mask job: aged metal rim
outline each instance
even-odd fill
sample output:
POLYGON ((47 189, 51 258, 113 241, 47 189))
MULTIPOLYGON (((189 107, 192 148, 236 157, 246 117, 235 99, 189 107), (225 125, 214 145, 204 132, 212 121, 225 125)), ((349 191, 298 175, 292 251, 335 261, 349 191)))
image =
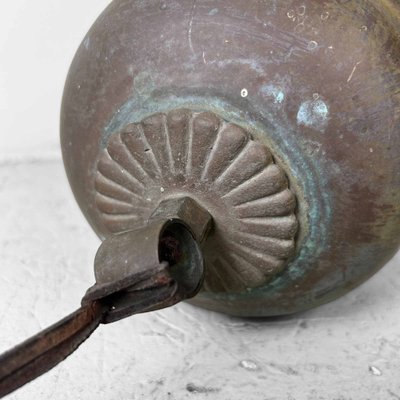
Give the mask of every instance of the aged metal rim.
POLYGON ((207 269, 204 287, 205 291, 217 293, 239 293, 263 286, 282 272, 295 252, 298 221, 296 214, 296 198, 284 170, 276 163, 270 150, 243 128, 228 122, 211 112, 196 112, 185 109, 179 109, 164 113, 156 113, 137 123, 129 124, 109 137, 108 143, 99 156, 95 178, 96 202, 100 218, 110 234, 131 230, 145 224, 156 204, 167 198, 183 195, 195 198, 214 217, 214 228, 208 240, 203 246, 207 269))

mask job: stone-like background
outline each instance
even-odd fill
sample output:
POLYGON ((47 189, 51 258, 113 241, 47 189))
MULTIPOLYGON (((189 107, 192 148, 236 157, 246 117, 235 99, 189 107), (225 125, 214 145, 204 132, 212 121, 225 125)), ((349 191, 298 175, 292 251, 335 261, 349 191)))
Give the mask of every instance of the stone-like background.
MULTIPOLYGON (((59 400, 209 399, 224 400, 400 400, 400 254, 381 271, 361 287, 335 302, 300 315, 270 320, 241 320, 198 309, 186 304, 152 314, 136 316, 113 325, 103 326, 73 355, 54 370, 10 396, 10 400, 46 399, 59 400)), ((0 353, 76 309, 87 287, 93 283, 93 258, 99 243, 78 209, 68 186, 61 160, 58 142, 58 121, 62 87, 73 53, 92 22, 109 1, 103 0, 38 0, 14 0, 0 4, 0 193, 0 353)))
POLYGON ((80 43, 94 21, 111 0, 0 0, 0 160, 15 158, 54 158, 60 155, 58 135, 59 125, 59 115, 62 93, 67 73, 73 57, 80 43))

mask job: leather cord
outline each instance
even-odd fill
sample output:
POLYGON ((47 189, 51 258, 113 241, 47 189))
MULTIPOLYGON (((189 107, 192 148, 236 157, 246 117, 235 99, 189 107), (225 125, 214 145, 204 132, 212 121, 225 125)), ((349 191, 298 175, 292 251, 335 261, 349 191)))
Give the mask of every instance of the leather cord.
POLYGON ((0 356, 0 398, 1 398, 50 370, 71 354, 94 332, 101 322, 104 315, 107 311, 100 302, 92 302, 79 309, 65 318, 0 356))

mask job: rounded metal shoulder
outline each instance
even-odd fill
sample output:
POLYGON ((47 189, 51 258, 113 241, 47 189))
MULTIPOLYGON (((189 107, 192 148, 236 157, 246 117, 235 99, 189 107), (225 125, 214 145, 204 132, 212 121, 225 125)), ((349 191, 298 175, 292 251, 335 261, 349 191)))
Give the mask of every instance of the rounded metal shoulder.
POLYGON ((172 0, 164 4, 157 1, 116 0, 111 3, 86 36, 72 64, 65 89, 61 120, 63 156, 69 179, 79 205, 96 232, 103 238, 146 217, 148 203, 156 202, 176 192, 194 196, 204 207, 214 211, 216 223, 214 238, 204 249, 210 267, 204 291, 193 300, 204 307, 237 315, 278 315, 303 310, 334 299, 361 283, 382 267, 398 248, 400 240, 400 93, 400 50, 399 5, 392 0, 342 2, 310 0, 294 2, 224 0, 217 2, 172 0))

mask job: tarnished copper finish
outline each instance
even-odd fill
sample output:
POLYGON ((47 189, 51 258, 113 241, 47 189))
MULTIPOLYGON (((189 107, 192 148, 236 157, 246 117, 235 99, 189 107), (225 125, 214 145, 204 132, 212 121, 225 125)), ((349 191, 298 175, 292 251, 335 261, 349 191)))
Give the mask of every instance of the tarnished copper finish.
POLYGON ((195 202, 187 198, 180 198, 162 201, 143 226, 111 236, 102 243, 95 257, 95 268, 96 284, 88 290, 83 300, 83 304, 108 297, 114 308, 108 312, 102 322, 110 323, 137 313, 151 311, 173 305, 181 301, 194 296, 200 289, 204 279, 204 262, 198 239, 204 237, 211 223, 211 216, 195 202), (152 291, 156 292, 157 300, 146 293, 152 291))
POLYGON ((207 241, 202 246, 207 267, 204 291, 238 293, 264 285, 285 268, 287 261, 294 253, 298 222, 295 213, 296 200, 293 193, 288 187, 288 181, 284 170, 277 164, 268 148, 239 126, 224 121, 212 112, 196 113, 189 110, 180 109, 164 114, 155 114, 136 124, 131 124, 111 136, 99 158, 95 182, 96 195, 95 200, 102 221, 110 234, 121 232, 145 225, 152 211, 164 199, 173 198, 182 193, 192 197, 213 215, 214 224, 207 241))
MULTIPOLYGON (((207 274, 205 289, 192 301, 204 307, 236 315, 253 316, 286 314, 314 307, 342 295, 372 275, 392 256, 399 246, 400 228, 400 6, 396 0, 321 1, 317 0, 219 0, 180 0, 160 1, 114 0, 87 34, 72 64, 65 89, 61 121, 63 156, 69 179, 77 200, 89 222, 103 239, 134 224, 134 218, 148 215, 147 203, 162 201, 178 194, 194 198, 217 222, 204 246, 207 274), (286 211, 286 227, 281 229, 260 221, 232 222, 231 213, 239 208, 235 201, 216 207, 213 202, 223 204, 225 192, 214 188, 219 169, 208 168, 204 156, 212 154, 234 165, 234 154, 243 143, 239 139, 260 145, 278 177, 282 172, 282 193, 288 194, 285 204, 292 204, 286 211), (188 180, 187 160, 174 151, 191 140, 192 128, 185 125, 187 121, 196 121, 198 115, 205 115, 206 128, 190 146, 197 170, 188 180), (265 272, 264 260, 270 256, 283 260, 279 265, 273 258, 270 279, 257 275, 259 271, 265 272), (256 244, 262 234, 274 231, 273 247, 256 244), (241 262, 233 258, 244 255, 230 249, 239 245, 252 249, 241 262), (135 166, 123 164, 125 151, 133 149, 135 166), (226 141, 217 154, 212 138, 226 141), (143 128, 144 137, 134 144, 137 127, 143 128), (134 172, 132 178, 116 174, 124 170, 134 172), (221 125, 233 127, 224 137, 221 125), (276 241, 285 241, 286 247, 275 247, 276 241), (208 181, 202 179, 211 172, 216 175, 208 181), (152 163, 159 162, 159 176, 152 163), (218 226, 226 226, 220 237, 218 226), (146 148, 144 136, 151 146, 146 148), (99 176, 108 176, 107 183, 99 176)), ((256 212, 258 184, 242 194, 255 203, 247 211, 256 212)), ((238 173, 252 170, 247 163, 238 173)), ((225 179, 223 184, 235 186, 233 180, 225 179)), ((263 213, 271 208, 261 207, 263 213)))
POLYGON ((113 322, 131 315, 172 305, 197 294, 206 274, 202 292, 191 301, 204 307, 241 316, 279 315, 303 310, 334 299, 367 279, 393 255, 400 242, 400 5, 397 0, 366 1, 272 0, 171 0, 166 3, 155 0, 114 0, 88 33, 73 62, 65 89, 62 113, 61 134, 65 167, 78 202, 95 231, 104 239, 95 260, 96 284, 85 293, 80 310, 0 357, 0 398, 45 372, 67 357, 102 323, 113 322))

